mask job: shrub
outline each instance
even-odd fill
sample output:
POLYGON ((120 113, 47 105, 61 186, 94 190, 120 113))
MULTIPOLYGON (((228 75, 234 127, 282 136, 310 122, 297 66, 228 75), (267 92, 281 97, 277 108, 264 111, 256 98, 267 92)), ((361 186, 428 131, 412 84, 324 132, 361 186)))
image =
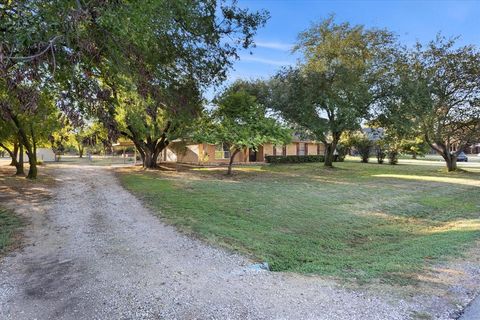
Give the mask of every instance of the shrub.
POLYGON ((277 164, 286 163, 298 163, 319 162, 324 162, 324 156, 322 155, 296 155, 278 156, 268 155, 270 156, 265 156, 265 159, 267 163, 277 164))
POLYGON ((366 163, 368 163, 372 145, 371 141, 367 140, 369 139, 367 138, 363 139, 358 139, 355 144, 355 146, 361 158, 361 162, 366 163))
POLYGON ((398 151, 396 150, 390 150, 388 153, 389 164, 394 165, 396 165, 398 162, 398 151))
POLYGON ((351 136, 350 139, 350 143, 356 150, 360 156, 361 158, 361 162, 366 163, 368 163, 371 150, 373 146, 373 142, 365 135, 362 133, 358 133, 356 134, 351 136))
POLYGON ((386 152, 382 149, 377 149, 377 155, 376 153, 377 158, 377 162, 380 164, 383 164, 384 162, 385 157, 387 156, 386 152))

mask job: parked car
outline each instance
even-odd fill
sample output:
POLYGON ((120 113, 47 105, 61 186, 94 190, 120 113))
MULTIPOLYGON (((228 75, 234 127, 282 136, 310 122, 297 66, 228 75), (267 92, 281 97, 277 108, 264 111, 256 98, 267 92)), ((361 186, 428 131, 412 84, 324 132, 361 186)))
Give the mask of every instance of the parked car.
POLYGON ((461 152, 457 155, 457 162, 468 162, 468 158, 464 152, 463 151, 461 152))

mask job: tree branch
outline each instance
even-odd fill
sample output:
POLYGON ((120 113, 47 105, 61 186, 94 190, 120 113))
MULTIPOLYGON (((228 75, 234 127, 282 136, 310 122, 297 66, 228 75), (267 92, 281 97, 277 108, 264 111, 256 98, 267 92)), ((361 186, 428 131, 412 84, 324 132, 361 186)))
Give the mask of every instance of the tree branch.
POLYGON ((51 39, 48 44, 47 47, 38 53, 30 56, 16 57, 10 57, 11 60, 31 60, 41 56, 44 54, 53 47, 54 42, 63 36, 59 35, 51 39))

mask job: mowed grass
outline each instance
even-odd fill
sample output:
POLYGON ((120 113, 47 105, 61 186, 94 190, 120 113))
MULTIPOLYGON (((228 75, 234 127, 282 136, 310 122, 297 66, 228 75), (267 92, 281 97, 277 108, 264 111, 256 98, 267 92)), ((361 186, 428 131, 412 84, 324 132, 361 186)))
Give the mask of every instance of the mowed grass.
POLYGON ((12 212, 8 210, 0 208, 0 254, 5 252, 8 246, 12 244, 14 233, 22 224, 22 220, 12 212))
POLYGON ((336 164, 336 169, 326 169, 320 164, 307 164, 248 167, 238 169, 233 179, 225 177, 224 170, 202 169, 176 173, 136 171, 122 174, 121 179, 126 187, 144 199, 168 222, 211 243, 223 246, 269 263, 273 270, 325 275, 362 281, 377 279, 387 282, 410 282, 425 268, 432 264, 461 254, 480 237, 480 173, 473 172, 444 173, 442 165, 383 165, 346 162, 336 164))

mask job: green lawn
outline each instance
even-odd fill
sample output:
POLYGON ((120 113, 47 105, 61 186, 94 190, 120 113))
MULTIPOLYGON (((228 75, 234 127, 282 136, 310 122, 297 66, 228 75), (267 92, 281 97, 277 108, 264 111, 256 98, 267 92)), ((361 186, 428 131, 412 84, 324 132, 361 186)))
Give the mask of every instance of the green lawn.
POLYGON ((22 225, 21 219, 19 218, 10 211, 0 208, 0 254, 4 252, 8 245, 12 244, 12 238, 14 234, 14 231, 22 225))
POLYGON ((126 187, 142 198, 170 223, 205 240, 251 256, 261 261, 267 261, 275 271, 289 271, 318 274, 365 281, 375 278, 390 282, 403 282, 412 280, 415 274, 430 264, 451 256, 459 255, 480 236, 480 167, 467 172, 445 173, 440 165, 382 165, 345 162, 336 164, 336 170, 324 169, 321 164, 306 164, 253 167, 238 169, 234 178, 228 178, 219 170, 201 169, 177 173, 159 172, 131 172, 121 174, 121 179, 126 187))

